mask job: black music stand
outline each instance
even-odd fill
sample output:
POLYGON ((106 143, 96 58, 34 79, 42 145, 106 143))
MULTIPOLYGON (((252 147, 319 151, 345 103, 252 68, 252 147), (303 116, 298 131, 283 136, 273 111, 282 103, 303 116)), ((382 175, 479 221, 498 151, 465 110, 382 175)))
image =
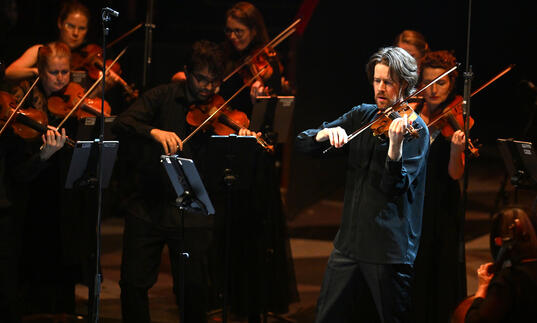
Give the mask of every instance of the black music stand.
MULTIPOLYGON (((98 174, 99 140, 97 139, 94 141, 77 141, 73 153, 65 184, 65 188, 69 189, 94 188, 98 181, 98 174)), ((102 144, 102 182, 102 187, 106 188, 110 181, 119 145, 119 141, 103 141, 102 144)))
POLYGON ((181 279, 179 284, 181 292, 180 303, 181 322, 185 322, 184 314, 185 310, 184 305, 184 283, 185 261, 191 256, 184 247, 184 220, 185 212, 191 212, 208 216, 214 215, 215 211, 208 194, 193 161, 190 159, 181 158, 176 155, 169 156, 163 154, 160 159, 177 194, 176 204, 179 210, 181 221, 181 234, 180 238, 183 246, 179 252, 181 259, 181 279))
MULTIPOLYGON (((100 132, 101 116, 97 117, 89 117, 81 118, 78 123, 77 129, 76 140, 82 141, 93 140, 93 138, 99 138, 100 132)), ((116 116, 104 117, 104 130, 103 134, 104 136, 104 140, 117 140, 117 136, 113 132, 111 129, 116 116)))
POLYGON ((253 106, 251 122, 251 130, 262 133, 267 136, 268 140, 272 143, 283 143, 287 141, 294 109, 295 101, 295 96, 259 96, 253 106))
POLYGON ((515 189, 515 203, 517 203, 518 198, 517 193, 519 188, 533 190, 537 190, 537 156, 531 142, 519 141, 511 139, 504 139, 498 138, 497 141, 499 150, 504 161, 507 172, 510 177, 511 183, 515 189))
POLYGON ((227 306, 229 291, 229 270, 231 213, 234 209, 233 200, 233 192, 239 190, 251 190, 253 186, 254 174, 256 162, 256 150, 261 147, 253 136, 244 136, 230 135, 228 136, 211 136, 207 146, 208 155, 206 159, 208 186, 212 192, 225 192, 226 200, 226 206, 224 215, 225 227, 224 276, 222 315, 222 322, 227 323, 227 306))

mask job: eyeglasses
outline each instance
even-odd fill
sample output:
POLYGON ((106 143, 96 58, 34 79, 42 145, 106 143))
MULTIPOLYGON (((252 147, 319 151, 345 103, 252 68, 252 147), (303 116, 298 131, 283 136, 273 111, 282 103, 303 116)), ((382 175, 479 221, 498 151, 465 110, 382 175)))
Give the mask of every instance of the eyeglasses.
POLYGON ((237 38, 242 38, 246 31, 246 29, 235 28, 235 29, 226 27, 224 30, 225 33, 228 37, 232 34, 230 33, 234 33, 237 38))
POLYGON ((221 81, 222 80, 217 79, 213 79, 211 80, 208 78, 202 75, 196 73, 192 73, 192 74, 200 86, 204 87, 210 84, 214 86, 216 86, 220 85, 221 81))
POLYGON ((64 25, 67 30, 72 31, 77 30, 81 32, 83 32, 87 30, 87 27, 81 26, 76 26, 72 24, 68 23, 65 23, 64 25))

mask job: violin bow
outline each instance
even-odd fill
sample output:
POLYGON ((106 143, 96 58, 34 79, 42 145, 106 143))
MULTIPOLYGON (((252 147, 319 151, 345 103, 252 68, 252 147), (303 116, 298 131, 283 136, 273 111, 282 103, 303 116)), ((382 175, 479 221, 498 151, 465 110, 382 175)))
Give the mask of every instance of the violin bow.
MULTIPOLYGON (((515 64, 511 64, 501 72, 484 84, 473 92, 470 96, 471 97, 478 93, 486 87, 491 84, 511 70, 513 68, 514 68, 515 64)), ((436 123, 456 106, 459 104, 455 104, 446 111, 443 112, 429 123, 428 126, 429 127, 435 124, 436 123)))
POLYGON ((6 121, 2 128, 0 130, 0 136, 5 130, 5 129, 15 116, 20 109, 22 105, 25 101, 29 94, 33 89, 36 85, 40 78, 38 75, 37 77, 18 104, 16 108, 13 111, 13 112, 6 121))
POLYGON ((117 38, 113 41, 109 43, 106 47, 107 49, 113 46, 120 41, 134 32, 140 28, 145 24, 142 23, 140 23, 133 28, 117 38))
MULTIPOLYGON (((65 122, 76 110, 80 105, 86 98, 95 88, 99 83, 102 79, 103 77, 102 72, 100 76, 93 84, 80 99, 70 111, 59 124, 57 127, 59 129, 65 122)), ((125 52, 126 52, 127 48, 124 48, 110 64, 106 69, 105 73, 109 73, 108 72, 111 68, 125 52)))
POLYGON ((222 82, 225 82, 232 76, 240 70, 245 66, 251 63, 252 60, 265 51, 268 47, 274 47, 280 43, 285 39, 296 31, 296 27, 299 22, 300 24, 301 18, 298 18, 289 26, 273 39, 270 41, 263 47, 257 51, 252 55, 245 59, 245 61, 236 68, 224 78, 223 78, 222 82))
MULTIPOLYGON (((387 115, 394 112, 394 108, 402 104, 412 97, 416 96, 424 91, 435 83, 442 78, 449 74, 455 70, 459 67, 460 63, 457 64, 439 76, 434 79, 426 85, 420 89, 411 94, 405 98, 401 99, 391 106, 381 111, 378 111, 377 115, 372 121, 356 130, 347 137, 347 143, 363 132, 376 122, 377 120, 381 118, 381 115, 387 115)), ((325 153, 332 149, 333 146, 330 146, 322 152, 325 153)), ((345 145, 346 143, 342 144, 345 145)))
POLYGON ((240 89, 238 90, 228 99, 221 105, 195 129, 182 141, 183 145, 185 143, 196 133, 205 125, 222 109, 233 99, 243 90, 247 87, 263 72, 266 67, 263 67, 257 74, 250 79, 246 83, 242 85, 240 89))

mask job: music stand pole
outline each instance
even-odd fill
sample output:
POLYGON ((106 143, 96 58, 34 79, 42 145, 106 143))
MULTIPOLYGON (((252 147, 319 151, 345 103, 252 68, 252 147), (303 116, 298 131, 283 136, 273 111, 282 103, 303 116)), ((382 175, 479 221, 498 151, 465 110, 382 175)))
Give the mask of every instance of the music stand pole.
MULTIPOLYGON (((470 110, 471 86, 471 80, 473 76, 472 68, 469 62, 470 60, 470 41, 471 19, 471 14, 472 0, 469 0, 468 9, 467 35, 466 56, 466 66, 464 74, 463 112, 465 143, 465 153, 464 158, 465 162, 464 167, 463 194, 463 203, 459 221, 459 265, 465 265, 465 246, 464 236, 465 220, 467 205, 467 194, 469 176, 468 165, 470 152, 469 151, 469 132, 470 110)), ((466 279, 461 279, 462 284, 459 288, 465 292, 467 288, 466 283, 466 279)), ((465 266, 459 269, 465 272, 465 266)))
POLYGON ((181 271, 180 280, 179 284, 181 292, 180 299, 180 322, 185 322, 185 310, 184 306, 185 302, 184 300, 185 294, 184 288, 185 290, 185 274, 186 260, 190 257, 189 253, 185 250, 185 237, 184 228, 185 224, 184 219, 185 212, 187 207, 192 204, 192 196, 189 189, 185 189, 184 193, 176 199, 176 203, 179 209, 179 215, 181 218, 181 222, 180 239, 182 247, 179 253, 181 260, 181 271))

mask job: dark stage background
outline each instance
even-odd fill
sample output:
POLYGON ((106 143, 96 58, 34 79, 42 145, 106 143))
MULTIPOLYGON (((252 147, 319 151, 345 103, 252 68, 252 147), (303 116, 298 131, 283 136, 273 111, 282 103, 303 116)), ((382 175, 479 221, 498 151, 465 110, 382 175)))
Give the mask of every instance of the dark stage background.
MULTIPOLYGON (((369 56, 380 47, 390 45, 397 34, 404 29, 416 29, 424 34, 433 50, 451 49, 462 64, 459 79, 459 88, 462 95, 463 83, 462 73, 466 65, 468 1, 422 2, 361 2, 320 0, 303 34, 293 36, 278 46, 289 78, 294 81, 297 91, 297 99, 293 126, 293 135, 306 128, 317 127, 323 120, 332 120, 357 104, 372 101, 372 90, 366 79, 364 67, 369 56)), ((523 126, 534 116, 536 92, 529 91, 524 81, 537 82, 537 65, 535 61, 535 42, 537 38, 536 5, 534 1, 505 3, 500 6, 483 1, 473 1, 471 21, 470 63, 473 69, 472 89, 476 89, 509 65, 516 64, 513 70, 471 99, 471 113, 476 123, 471 132, 472 138, 478 138, 484 147, 495 145, 496 138, 514 137, 521 140, 523 126)), ((148 87, 169 81, 172 75, 183 66, 185 50, 194 41, 202 38, 217 41, 223 40, 223 18, 226 11, 235 1, 203 1, 155 0, 152 66, 149 71, 148 87)), ((56 36, 56 23, 59 1, 17 0, 2 0, 1 39, 0 57, 8 64, 22 54, 24 50, 33 44, 54 40, 56 36)), ((287 202, 290 217, 316 200, 338 190, 344 184, 345 156, 329 156, 320 160, 291 152, 289 167, 287 202)), ((100 7, 109 6, 119 11, 120 15, 111 25, 110 42, 146 19, 147 1, 124 0, 120 1, 83 1, 91 10, 89 41, 101 44, 100 7)), ((109 50, 110 58, 128 45, 127 53, 120 60, 124 79, 141 89, 143 68, 144 28, 141 28, 109 50)), ((262 11, 271 37, 275 36, 295 19, 302 3, 300 0, 251 1, 262 11)))

